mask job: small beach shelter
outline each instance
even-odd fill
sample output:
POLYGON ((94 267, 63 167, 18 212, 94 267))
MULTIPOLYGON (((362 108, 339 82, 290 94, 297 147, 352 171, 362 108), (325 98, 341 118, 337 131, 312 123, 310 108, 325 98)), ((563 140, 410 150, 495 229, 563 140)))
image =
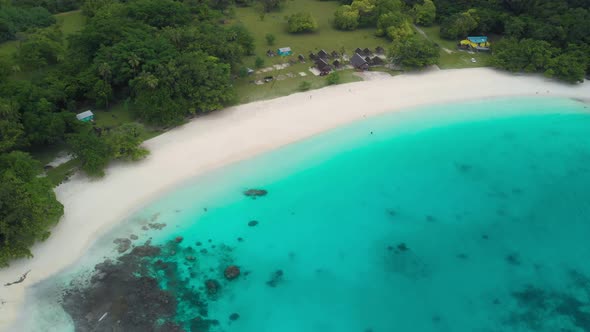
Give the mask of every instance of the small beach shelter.
POLYGON ((379 46, 377 48, 376 46, 376 50, 375 48, 377 54, 381 55, 385 53, 385 49, 383 47, 379 46))
POLYGON ((287 56, 292 55, 292 51, 290 47, 282 47, 284 48, 279 48, 277 54, 281 56, 287 56))
POLYGON ((355 51, 355 53, 362 54, 363 52, 364 51, 360 48, 356 48, 355 51))
POLYGON ((76 117, 79 121, 88 122, 90 122, 94 120, 94 115, 92 111, 88 110, 87 111, 77 114, 76 117))
POLYGON ((327 59, 329 55, 328 54, 325 50, 323 50, 323 49, 319 51, 317 55, 322 59, 327 59))

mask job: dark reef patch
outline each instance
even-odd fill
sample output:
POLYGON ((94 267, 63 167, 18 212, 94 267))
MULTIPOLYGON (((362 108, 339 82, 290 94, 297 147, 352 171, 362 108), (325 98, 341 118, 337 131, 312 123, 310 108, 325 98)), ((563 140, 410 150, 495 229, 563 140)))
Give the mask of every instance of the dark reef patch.
MULTIPOLYGON (((108 259, 96 265, 90 276, 83 274, 73 281, 63 293, 62 304, 66 312, 72 317, 76 331, 106 331, 178 331, 207 332, 219 325, 219 321, 213 317, 208 317, 208 303, 216 299, 230 289, 230 282, 235 283, 240 271, 230 254, 234 248, 221 244, 207 256, 214 256, 216 265, 203 264, 199 255, 191 245, 182 246, 183 242, 174 237, 163 245, 152 245, 150 240, 127 251, 116 259, 108 259)), ((120 240, 115 243, 126 245, 127 241, 120 240)))
POLYGON ((531 285, 527 285, 522 289, 511 293, 512 297, 517 301, 517 309, 509 314, 508 318, 504 323, 508 325, 522 327, 532 331, 552 331, 551 321, 569 322, 570 327, 561 329, 564 331, 590 331, 590 312, 588 309, 590 306, 590 278, 577 271, 569 271, 569 281, 564 291, 559 291, 551 289, 546 289, 531 285))

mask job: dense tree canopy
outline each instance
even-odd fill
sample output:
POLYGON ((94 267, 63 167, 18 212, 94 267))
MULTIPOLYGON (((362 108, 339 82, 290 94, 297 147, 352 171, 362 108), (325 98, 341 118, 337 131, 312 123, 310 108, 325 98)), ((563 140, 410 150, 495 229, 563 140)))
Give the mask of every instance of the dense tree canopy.
POLYGON ((419 68, 435 64, 437 63, 440 56, 439 48, 431 42, 418 36, 413 36, 394 42, 391 50, 390 51, 390 57, 393 63, 400 65, 406 68, 419 68))
MULTIPOLYGON (((112 159, 137 160, 149 153, 140 145, 145 136, 143 127, 136 123, 118 124, 114 127, 79 122, 75 115, 82 110, 109 108, 112 104, 125 105, 135 118, 157 128, 181 123, 187 116, 220 109, 234 98, 232 75, 238 72, 243 56, 254 54, 254 40, 245 27, 240 25, 221 24, 223 2, 187 0, 85 0, 81 11, 87 17, 81 30, 65 38, 50 13, 80 7, 78 0, 23 0, 7 6, 8 1, 0 1, 0 42, 18 37, 20 41, 13 58, 0 55, 0 184, 0 266, 7 264, 8 260, 31 255, 28 249, 34 242, 46 238, 49 228, 61 217, 62 209, 52 192, 49 180, 39 177, 40 167, 25 151, 41 150, 55 144, 66 145, 76 157, 82 170, 92 176, 101 176, 112 159)), ((267 4, 281 4, 273 0, 267 4)))
POLYGON ((463 38, 470 34, 486 34, 495 33, 503 36, 505 40, 493 43, 493 62, 495 66, 512 71, 537 71, 571 82, 581 81, 589 72, 590 64, 588 50, 590 43, 590 2, 582 0, 538 0, 534 1, 524 0, 498 1, 474 0, 470 1, 434 0, 437 12, 437 18, 441 23, 441 37, 453 39, 463 38))
POLYGON ((415 18, 416 23, 421 25, 428 26, 433 24, 435 20, 436 16, 436 9, 435 5, 432 0, 424 0, 423 3, 416 3, 413 7, 413 11, 415 18))
POLYGON ((334 25, 337 29, 344 30, 354 30, 358 27, 359 23, 359 14, 358 10, 354 9, 349 5, 343 5, 338 8, 334 15, 334 25))
POLYGON ((46 27, 55 23, 55 19, 47 9, 39 7, 27 8, 16 7, 8 5, 4 5, 0 3, 0 42, 16 39, 17 32, 22 32, 30 28, 39 27, 46 27))
POLYGON ((10 260, 32 256, 29 248, 37 241, 46 239, 50 234, 49 230, 59 219, 63 213, 63 206, 57 201, 50 182, 45 178, 36 176, 40 173, 40 164, 25 153, 15 151, 0 155, 0 211, 0 267, 8 266, 10 260))

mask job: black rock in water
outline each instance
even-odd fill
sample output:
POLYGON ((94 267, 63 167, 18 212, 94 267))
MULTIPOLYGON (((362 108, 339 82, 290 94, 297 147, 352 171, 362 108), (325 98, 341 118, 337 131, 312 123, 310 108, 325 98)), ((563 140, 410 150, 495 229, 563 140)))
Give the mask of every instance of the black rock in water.
POLYGON ((283 274, 284 274, 282 270, 277 270, 271 275, 271 279, 265 283, 267 284, 267 285, 274 288, 275 287, 283 280, 283 274))
POLYGON ((253 227, 257 225, 258 225, 259 222, 255 220, 250 221, 248 222, 248 226, 253 227))
POLYGON ((268 192, 266 190, 262 189, 249 189, 245 191, 244 194, 245 195, 249 197, 257 197, 266 196, 268 192))

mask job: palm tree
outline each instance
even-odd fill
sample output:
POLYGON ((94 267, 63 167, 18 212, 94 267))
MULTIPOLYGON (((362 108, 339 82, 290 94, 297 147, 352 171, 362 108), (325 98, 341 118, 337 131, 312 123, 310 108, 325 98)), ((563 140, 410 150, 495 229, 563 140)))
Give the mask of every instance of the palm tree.
POLYGON ((103 81, 107 82, 111 75, 111 69, 109 64, 105 62, 99 64, 97 69, 99 74, 103 79, 103 81))
POLYGON ((128 61, 128 62, 132 69, 134 74, 136 74, 138 68, 141 63, 141 60, 139 56, 138 56, 134 53, 133 53, 129 56, 128 61))
POLYGON ((159 82, 158 78, 156 77, 152 74, 148 72, 142 72, 138 77, 138 81, 141 86, 143 86, 147 87, 151 89, 155 89, 157 86, 159 82))

